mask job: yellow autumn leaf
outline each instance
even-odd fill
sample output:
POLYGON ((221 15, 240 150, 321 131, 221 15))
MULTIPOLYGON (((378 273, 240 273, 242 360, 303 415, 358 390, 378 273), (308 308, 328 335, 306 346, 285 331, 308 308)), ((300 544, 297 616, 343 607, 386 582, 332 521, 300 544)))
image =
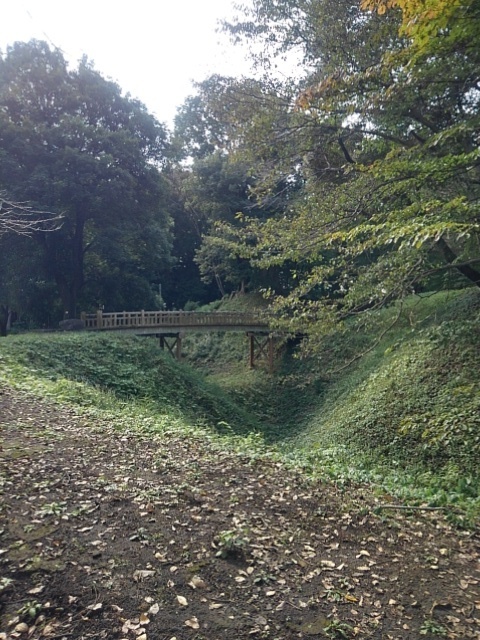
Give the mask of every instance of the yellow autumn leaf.
POLYGON ((345 600, 345 601, 354 603, 358 602, 358 599, 354 596, 350 594, 345 594, 344 598, 345 600))

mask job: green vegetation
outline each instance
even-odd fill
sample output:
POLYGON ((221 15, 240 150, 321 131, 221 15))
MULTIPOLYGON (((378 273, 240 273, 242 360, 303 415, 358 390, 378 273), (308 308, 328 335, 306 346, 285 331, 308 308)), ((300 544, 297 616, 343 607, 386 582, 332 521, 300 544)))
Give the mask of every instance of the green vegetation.
POLYGON ((315 358, 298 360, 286 346, 274 379, 262 371, 242 372, 235 364, 226 377, 224 360, 219 373, 211 372, 209 377, 218 382, 238 404, 254 412, 262 424, 262 432, 267 442, 274 443, 284 457, 314 473, 322 473, 340 483, 371 481, 404 498, 427 502, 431 506, 459 504, 471 514, 477 513, 480 491, 478 468, 480 457, 480 364, 478 360, 480 297, 475 289, 411 297, 402 304, 376 312, 376 318, 369 321, 370 331, 361 330, 353 320, 346 330, 339 331, 324 340, 315 358), (379 341, 379 328, 393 323, 391 330, 379 341), (349 364, 362 351, 364 356, 349 364))
MULTIPOLYGON (((311 473, 333 480, 345 491, 351 482, 373 482, 381 494, 385 490, 412 503, 447 508, 451 518, 462 525, 476 518, 480 510, 478 464, 480 457, 480 364, 478 360, 480 297, 474 289, 408 299, 394 328, 377 344, 376 333, 359 333, 355 324, 326 341, 319 360, 298 360, 286 344, 274 376, 260 369, 249 371, 246 367, 246 341, 241 336, 191 338, 187 352, 199 367, 205 351, 203 374, 161 352, 155 340, 106 335, 35 335, 13 336, 3 343, 0 358, 0 379, 65 403, 73 404, 100 421, 109 418, 123 428, 151 431, 174 429, 210 437, 217 447, 233 446, 254 455, 276 455, 311 473), (346 359, 361 348, 369 352, 349 367, 343 367, 346 359), (213 359, 205 342, 215 346, 213 359)), ((380 312, 391 317, 399 315, 394 306, 380 312)), ((242 305, 241 297, 231 304, 242 305)))
POLYGON ((103 415, 128 428, 202 430, 214 441, 274 454, 347 487, 350 481, 370 481, 399 496, 448 511, 460 524, 479 515, 480 405, 479 322, 480 204, 478 0, 252 0, 224 30, 234 39, 249 42, 261 74, 256 78, 207 77, 180 109, 172 136, 143 106, 97 72, 86 58, 70 71, 62 54, 42 42, 16 43, 0 56, 0 335, 6 336, 18 318, 27 326, 54 327, 63 316, 78 317, 81 310, 113 311, 171 307, 237 309, 268 302, 272 321, 284 337, 275 377, 259 369, 247 372, 245 337, 207 334, 184 340, 185 358, 194 369, 171 361, 152 340, 90 335, 15 335, 1 346, 0 375, 11 383, 103 415), (293 54, 298 62, 291 78, 273 71, 279 58, 293 54))
POLYGON ((42 335, 13 336, 3 345, 2 356, 6 373, 29 368, 36 377, 47 379, 55 383, 53 394, 63 400, 71 400, 84 406, 97 405, 101 394, 90 391, 106 391, 127 404, 131 400, 139 401, 153 412, 181 417, 193 424, 202 424, 208 421, 209 426, 215 426, 220 432, 232 429, 245 433, 255 430, 256 424, 248 414, 233 403, 220 388, 205 382, 199 374, 179 364, 160 350, 155 340, 104 335, 42 335), (70 385, 67 381, 74 381, 84 384, 70 385))

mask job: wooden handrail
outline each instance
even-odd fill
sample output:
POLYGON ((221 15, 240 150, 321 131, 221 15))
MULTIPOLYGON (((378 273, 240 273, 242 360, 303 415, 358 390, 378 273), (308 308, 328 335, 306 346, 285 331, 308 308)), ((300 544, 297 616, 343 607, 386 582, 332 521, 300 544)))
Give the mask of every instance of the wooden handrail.
POLYGON ((100 309, 94 314, 81 313, 81 317, 86 328, 91 330, 141 328, 162 328, 219 326, 217 327, 250 326, 268 327, 268 320, 260 315, 252 313, 230 312, 150 311, 121 312, 105 313, 100 309))

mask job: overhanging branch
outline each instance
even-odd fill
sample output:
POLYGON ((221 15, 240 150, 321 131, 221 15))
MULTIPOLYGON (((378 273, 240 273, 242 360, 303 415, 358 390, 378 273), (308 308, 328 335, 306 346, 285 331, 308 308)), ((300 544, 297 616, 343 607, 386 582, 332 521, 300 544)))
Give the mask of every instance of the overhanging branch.
POLYGON ((61 227, 63 216, 60 214, 36 210, 24 202, 15 202, 5 198, 5 193, 0 192, 0 237, 9 233, 28 236, 38 232, 49 232, 57 230, 61 227))

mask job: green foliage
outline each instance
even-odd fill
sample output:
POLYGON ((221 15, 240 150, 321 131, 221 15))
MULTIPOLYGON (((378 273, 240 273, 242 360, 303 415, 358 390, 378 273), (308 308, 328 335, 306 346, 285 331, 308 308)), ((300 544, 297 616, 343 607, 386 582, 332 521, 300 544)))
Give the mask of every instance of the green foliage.
POLYGON ((480 287, 479 259, 478 92, 479 47, 472 33, 479 20, 474 3, 416 2, 407 0, 354 3, 344 0, 288 1, 256 0, 242 10, 245 18, 226 26, 234 38, 249 40, 260 64, 268 73, 276 54, 298 51, 306 70, 302 81, 268 81, 256 83, 254 100, 246 82, 234 88, 241 108, 229 109, 232 90, 214 91, 210 100, 220 115, 222 102, 230 128, 232 153, 249 160, 252 173, 261 178, 256 196, 270 202, 287 180, 301 186, 291 194, 280 215, 265 221, 245 217, 245 232, 237 239, 238 251, 258 268, 277 267, 290 272, 295 282, 285 293, 272 286, 282 327, 319 336, 328 334, 337 324, 410 295, 414 291, 431 290, 432 279, 455 270, 472 283, 480 287), (396 5, 403 10, 403 29, 400 12, 383 10, 396 5), (442 33, 429 45, 426 33, 442 33), (365 8, 381 8, 378 13, 364 12, 365 8))
POLYGON ((337 619, 335 619, 326 625, 324 629, 325 634, 328 638, 335 639, 341 638, 346 639, 354 637, 355 630, 352 626, 337 619))
POLYGON ((20 607, 17 611, 18 615, 24 620, 31 621, 35 619, 43 609, 43 605, 39 602, 35 600, 31 601, 28 601, 20 607))
POLYGON ((376 10, 381 16, 388 10, 399 7, 402 12, 402 19, 401 32, 412 39, 411 49, 413 54, 436 53, 447 50, 453 46, 457 48, 461 45, 469 48, 473 48, 478 25, 478 3, 474 0, 362 0, 361 7, 366 10, 376 10))
POLYGON ((447 629, 443 625, 436 621, 432 619, 426 619, 423 623, 421 627, 419 632, 421 636, 430 635, 437 635, 443 637, 447 636, 447 629))
MULTIPOLYGON (((398 316, 398 308, 384 309, 370 331, 360 331, 353 321, 323 343, 318 359, 297 359, 286 344, 273 377, 261 370, 248 371, 245 366, 245 342, 197 336, 189 338, 187 354, 208 372, 208 378, 161 353, 154 341, 101 335, 35 335, 13 336, 3 342, 0 354, 0 382, 16 385, 29 392, 75 406, 85 414, 87 422, 111 424, 145 433, 174 430, 211 439, 212 446, 231 447, 250 456, 275 455, 311 474, 334 481, 343 492, 352 483, 373 483, 382 502, 386 491, 413 503, 445 508, 450 520, 460 527, 474 524, 480 512, 480 485, 478 477, 480 373, 478 355, 480 298, 475 291, 457 291, 409 298, 398 316), (377 327, 399 317, 389 333, 379 342, 377 327), (358 350, 367 351, 362 359, 344 366, 358 350)), ((249 296, 238 296, 223 303, 234 308, 250 308, 249 296)), ((54 513, 57 505, 47 505, 54 513)))
POLYGON ((219 388, 204 381, 201 376, 162 352, 154 340, 149 339, 79 334, 75 335, 35 336, 13 336, 4 344, 3 353, 6 357, 14 357, 18 363, 56 382, 56 393, 66 400, 88 406, 97 405, 98 397, 92 389, 96 388, 106 390, 122 401, 139 400, 159 412, 181 415, 197 424, 205 422, 222 432, 235 428, 239 433, 255 430, 256 424, 245 411, 240 410, 219 388), (77 381, 84 384, 71 385, 68 380, 77 381))
MULTIPOLYGON (((189 354, 195 354, 195 365, 200 366, 203 361, 211 379, 220 384, 232 399, 258 418, 266 442, 274 443, 286 459, 310 472, 333 480, 341 486, 352 482, 372 482, 405 499, 437 506, 458 505, 469 513, 467 521, 462 513, 451 513, 451 520, 460 526, 477 517, 480 501, 480 486, 477 469, 480 456, 478 332, 479 297, 475 291, 454 291, 441 294, 410 297, 401 307, 377 311, 366 330, 352 321, 323 340, 314 358, 298 359, 285 347, 273 378, 261 370, 246 371, 240 362, 241 352, 230 340, 210 338, 208 347, 203 336, 189 354), (379 327, 392 325, 390 331, 379 341, 379 327), (364 353, 363 359, 355 359, 358 353, 364 353)), ((242 305, 243 296, 231 301, 242 305)))
MULTIPOLYGON (((0 185, 19 201, 32 203, 40 218, 43 210, 62 214, 62 227, 36 238, 36 248, 40 257, 29 273, 39 268, 43 279, 55 283, 63 308, 73 318, 79 311, 78 305, 116 304, 129 297, 132 279, 146 281, 145 303, 151 301, 147 286, 169 263, 170 240, 168 215, 165 204, 166 184, 159 171, 167 152, 166 131, 138 101, 123 95, 119 86, 103 78, 85 58, 76 69, 69 70, 60 50, 52 51, 44 41, 13 44, 0 59, 0 185)), ((8 270, 1 277, 14 289, 15 272, 8 270)), ((7 250, 13 252, 15 248, 8 237, 7 250)))
POLYGON ((216 537, 216 542, 219 550, 216 554, 217 557, 225 558, 242 554, 245 552, 250 542, 250 538, 248 536, 248 530, 244 528, 237 528, 230 530, 222 530, 216 537))
POLYGON ((352 386, 344 391, 341 398, 324 415, 322 439, 329 438, 331 442, 345 441, 361 451, 368 442, 368 448, 405 465, 415 461, 429 468, 438 469, 454 462, 464 476, 474 476, 480 454, 479 417, 480 389, 478 385, 478 366, 477 359, 478 321, 475 317, 469 320, 444 321, 435 326, 408 332, 403 337, 401 332, 395 333, 395 342, 385 350, 380 362, 378 351, 361 362, 354 373, 346 376, 352 386))

